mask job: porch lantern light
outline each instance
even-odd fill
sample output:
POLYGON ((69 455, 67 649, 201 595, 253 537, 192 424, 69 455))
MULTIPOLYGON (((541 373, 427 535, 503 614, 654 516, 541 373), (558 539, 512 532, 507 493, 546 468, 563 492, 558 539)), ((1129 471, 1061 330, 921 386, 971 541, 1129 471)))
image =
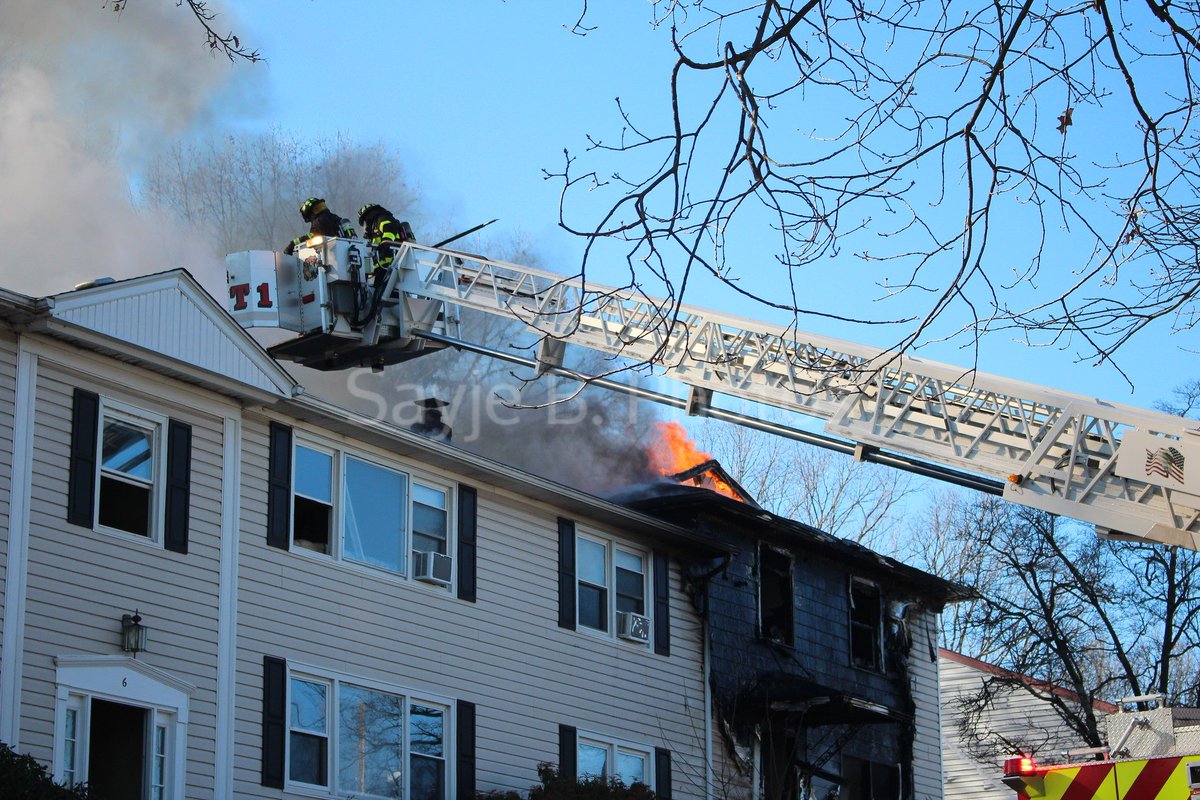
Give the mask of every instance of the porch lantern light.
POLYGON ((147 650, 148 628, 141 624, 142 619, 136 609, 132 615, 128 614, 123 615, 121 620, 122 628, 122 649, 126 652, 139 653, 147 650))

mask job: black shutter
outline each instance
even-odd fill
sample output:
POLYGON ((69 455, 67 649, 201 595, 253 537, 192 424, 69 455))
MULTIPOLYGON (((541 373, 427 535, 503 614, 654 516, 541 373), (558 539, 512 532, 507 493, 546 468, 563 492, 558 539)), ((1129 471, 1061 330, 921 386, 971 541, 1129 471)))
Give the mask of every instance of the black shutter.
POLYGON ((669 555, 660 551, 655 551, 653 558, 653 606, 654 652, 659 655, 670 656, 670 634, 669 555))
POLYGON ((76 388, 74 392, 73 402, 67 512, 67 522, 91 528, 94 524, 96 467, 99 418, 99 398, 96 393, 76 388))
POLYGON ((190 508, 190 472, 192 427, 188 424, 172 419, 168 423, 167 444, 166 524, 163 546, 168 550, 184 554, 188 553, 188 543, 190 508))
POLYGON ((561 778, 573 781, 577 780, 577 733, 575 727, 559 724, 559 774, 561 778))
POLYGON ((285 549, 289 548, 291 523, 292 431, 291 427, 272 421, 270 425, 269 441, 268 494, 268 516, 267 545, 285 549))
POLYGON ((286 708, 286 683, 287 669, 285 660, 269 656, 264 656, 262 743, 262 785, 274 788, 283 788, 284 782, 286 708))
POLYGON ((575 525, 572 520, 559 517, 558 522, 559 550, 559 627, 575 630, 576 622, 576 582, 575 559, 575 525))
POLYGON ((476 709, 474 703, 458 699, 456 715, 457 796, 461 798, 473 798, 476 792, 476 778, 475 729, 476 709))
POLYGON ((663 748, 655 748, 655 783, 654 790, 655 796, 661 800, 672 800, 672 777, 671 750, 663 748))
POLYGON ((458 546, 457 553, 458 563, 457 576, 458 584, 457 588, 458 598, 470 602, 476 602, 476 550, 477 528, 477 492, 475 488, 460 483, 458 490, 458 546))

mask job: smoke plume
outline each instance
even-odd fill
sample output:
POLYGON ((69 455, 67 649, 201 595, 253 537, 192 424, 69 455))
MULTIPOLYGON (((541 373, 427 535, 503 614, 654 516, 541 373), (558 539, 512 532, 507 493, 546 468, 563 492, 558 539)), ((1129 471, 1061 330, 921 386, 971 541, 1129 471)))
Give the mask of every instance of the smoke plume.
POLYGON ((185 265, 211 291, 223 286, 223 265, 210 255, 200 236, 185 226, 136 207, 136 171, 152 157, 158 144, 201 130, 218 121, 217 107, 225 115, 238 113, 237 96, 253 78, 251 73, 210 55, 187 10, 170 3, 136 3, 117 15, 100 4, 24 2, 7 5, 0 37, 0 107, 5 108, 5 124, 0 127, 0 230, 4 231, 4 257, 0 265, 0 286, 39 296, 65 291, 78 281, 99 276, 128 277, 185 265))

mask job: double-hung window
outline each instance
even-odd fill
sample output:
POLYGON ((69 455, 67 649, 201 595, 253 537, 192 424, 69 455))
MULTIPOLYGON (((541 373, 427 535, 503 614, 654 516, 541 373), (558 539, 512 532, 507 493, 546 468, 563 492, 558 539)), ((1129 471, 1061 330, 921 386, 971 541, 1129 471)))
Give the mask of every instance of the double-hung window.
POLYGON ((577 750, 577 770, 579 779, 600 778, 606 779, 616 778, 627 786, 639 783, 649 786, 652 780, 650 750, 591 736, 582 736, 578 739, 577 750))
POLYGON ((446 704, 415 698, 402 691, 391 691, 359 684, 349 680, 293 673, 289 680, 287 774, 293 788, 317 787, 344 796, 444 800, 448 793, 447 761, 449 708, 446 704))
POLYGON ((144 415, 125 414, 106 404, 101 411, 100 462, 97 501, 97 525, 150 538, 159 527, 157 522, 161 508, 160 489, 163 483, 160 474, 164 459, 160 452, 163 441, 161 420, 144 415))
POLYGON ((66 519, 71 524, 152 542, 174 552, 188 553, 192 424, 140 409, 77 387, 72 398, 70 452, 67 488, 66 519))
MULTIPOLYGON (((292 539, 295 546, 331 556, 337 560, 365 565, 400 575, 413 575, 410 559, 428 552, 447 559, 452 555, 449 523, 451 496, 449 487, 376 459, 315 444, 297 443, 294 449, 292 539)), ((448 564, 442 573, 430 569, 418 576, 444 585, 449 582, 448 564)))
POLYGON ((647 613, 647 589, 648 559, 647 554, 610 541, 579 535, 576 540, 577 624, 596 631, 610 633, 632 641, 646 642, 649 636, 649 623, 647 613))

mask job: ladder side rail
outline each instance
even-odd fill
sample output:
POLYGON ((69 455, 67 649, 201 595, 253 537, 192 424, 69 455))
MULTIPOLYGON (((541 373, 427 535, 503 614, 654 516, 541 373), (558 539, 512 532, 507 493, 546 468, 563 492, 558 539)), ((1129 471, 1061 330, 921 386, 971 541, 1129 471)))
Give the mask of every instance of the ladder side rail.
POLYGON ((1004 490, 1008 499, 1142 536, 1163 535, 1157 528, 1193 530, 1200 515, 1200 497, 1114 474, 1122 433, 1134 427, 1168 441, 1186 438, 1191 424, 1179 418, 937 363, 681 305, 673 322, 660 301, 530 268, 411 245, 401 258, 410 270, 400 289, 483 311, 514 316, 532 328, 557 339, 655 365, 686 384, 821 418, 830 434, 993 477, 1018 479, 1004 490))

